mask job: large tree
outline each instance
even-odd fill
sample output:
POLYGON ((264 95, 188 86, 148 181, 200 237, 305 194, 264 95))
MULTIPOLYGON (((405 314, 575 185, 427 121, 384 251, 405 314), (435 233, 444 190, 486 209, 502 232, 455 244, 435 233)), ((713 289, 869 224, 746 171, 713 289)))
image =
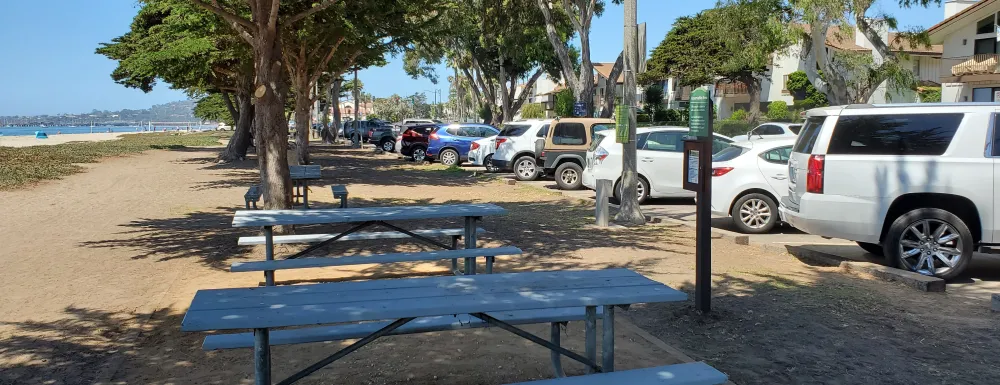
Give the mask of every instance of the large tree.
MULTIPOLYGON (((824 93, 831 104, 867 103, 881 85, 885 84, 890 92, 898 93, 916 88, 916 79, 912 71, 900 64, 909 57, 901 48, 928 47, 929 40, 925 32, 915 29, 895 33, 892 40, 888 40, 886 31, 898 29, 897 20, 890 15, 883 13, 873 0, 793 0, 791 3, 801 21, 809 27, 802 32, 802 56, 808 78, 818 91, 824 93), (873 46, 872 51, 829 50, 826 43, 828 38, 852 41, 855 26, 873 46), (839 27, 840 34, 829 33, 833 27, 839 27)), ((901 7, 926 7, 933 4, 940 4, 941 0, 896 0, 901 7)))
MULTIPOLYGON (((546 40, 545 21, 534 0, 468 0, 458 2, 443 15, 442 27, 435 34, 437 39, 424 42, 415 50, 408 51, 405 60, 405 68, 413 77, 424 76, 436 82, 437 76, 433 65, 445 62, 461 71, 470 82, 471 89, 481 108, 487 108, 491 123, 498 124, 513 117, 527 99, 524 95, 518 95, 519 88, 525 91, 532 89, 538 78, 544 74, 558 78, 560 72, 558 60, 551 46, 546 40)), ((559 33, 567 40, 571 32, 568 19, 562 17, 557 25, 559 33)))
POLYGON ((232 30, 211 14, 182 0, 145 0, 140 3, 142 7, 134 19, 129 32, 99 47, 96 52, 119 62, 111 77, 119 84, 149 92, 160 78, 173 88, 186 90, 190 95, 207 100, 215 101, 229 113, 236 129, 227 146, 220 154, 220 160, 229 161, 244 158, 251 141, 251 129, 253 122, 253 106, 251 102, 253 68, 249 49, 232 30))
POLYGON ((728 54, 724 43, 718 36, 710 11, 704 11, 693 16, 685 16, 678 18, 663 40, 653 51, 646 64, 646 70, 639 78, 640 83, 648 84, 674 77, 681 86, 698 86, 714 83, 718 72, 728 54))
MULTIPOLYGON (((546 36, 557 56, 566 86, 573 91, 574 98, 585 105, 586 116, 593 116, 594 70, 590 55, 590 28, 594 16, 600 17, 604 10, 605 4, 604 0, 537 0, 537 5, 543 14, 546 25, 546 36), (557 24, 557 16, 552 13, 562 13, 570 20, 580 45, 578 66, 571 56, 568 44, 568 36, 560 33, 557 24)), ((612 83, 617 80, 617 76, 609 79, 612 83)), ((621 4, 621 0, 612 0, 617 4, 621 4)), ((616 61, 616 65, 620 70, 620 66, 616 61)))
POLYGON ((717 69, 717 75, 728 80, 742 83, 746 86, 750 104, 748 120, 755 123, 760 116, 760 104, 763 80, 769 80, 769 67, 775 54, 780 54, 795 42, 795 34, 790 31, 792 16, 791 9, 787 8, 783 0, 726 0, 716 11, 710 14, 715 20, 716 33, 727 53, 717 69))
POLYGON ((338 0, 324 0, 320 2, 284 0, 286 4, 300 5, 304 3, 312 5, 308 8, 298 7, 294 11, 282 5, 282 0, 191 0, 187 0, 214 13, 227 23, 252 48, 254 71, 255 122, 259 168, 262 182, 264 207, 268 209, 286 209, 291 207, 291 182, 287 160, 287 149, 288 123, 284 113, 288 90, 287 62, 283 56, 281 33, 285 29, 292 29, 301 21, 334 5, 338 0))

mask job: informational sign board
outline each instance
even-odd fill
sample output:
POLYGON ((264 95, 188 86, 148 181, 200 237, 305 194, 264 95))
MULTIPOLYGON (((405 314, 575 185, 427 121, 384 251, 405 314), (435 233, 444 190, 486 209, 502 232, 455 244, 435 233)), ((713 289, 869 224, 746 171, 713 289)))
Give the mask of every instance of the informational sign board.
POLYGON ((629 108, 620 104, 615 106, 616 135, 616 143, 626 143, 628 139, 629 108))
POLYGON ((575 102, 573 108, 574 117, 585 117, 586 113, 586 107, 585 103, 579 102, 575 102))
POLYGON ((706 149, 706 141, 695 139, 684 140, 683 153, 683 189, 700 193, 704 192, 704 176, 702 157, 706 149))
POLYGON ((695 90, 691 93, 689 107, 689 119, 690 135, 696 137, 709 137, 709 126, 712 113, 713 113, 710 101, 710 95, 707 88, 703 87, 695 90))
POLYGON ((699 150, 692 150, 687 153, 688 160, 688 164, 687 168, 688 172, 687 181, 688 183, 697 184, 699 181, 699 150))

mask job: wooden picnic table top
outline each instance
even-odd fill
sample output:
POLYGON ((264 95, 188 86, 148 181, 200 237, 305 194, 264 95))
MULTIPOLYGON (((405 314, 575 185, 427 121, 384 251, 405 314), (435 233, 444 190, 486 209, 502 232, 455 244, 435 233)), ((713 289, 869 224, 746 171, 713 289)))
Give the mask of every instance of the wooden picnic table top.
POLYGON ((182 322, 182 331, 196 331, 267 328, 395 319, 403 318, 505 311, 683 301, 687 299, 686 294, 627 269, 583 271, 557 271, 381 280, 303 285, 199 290, 182 322))
POLYGON ((289 168, 291 179, 297 180, 314 179, 320 179, 322 171, 320 165, 290 165, 289 168))
POLYGON ((356 223, 376 220, 389 221, 424 219, 433 219, 451 217, 480 217, 506 214, 507 210, 494 204, 446 204, 442 205, 367 207, 303 210, 240 210, 236 212, 233 221, 233 227, 248 227, 313 224, 356 223))

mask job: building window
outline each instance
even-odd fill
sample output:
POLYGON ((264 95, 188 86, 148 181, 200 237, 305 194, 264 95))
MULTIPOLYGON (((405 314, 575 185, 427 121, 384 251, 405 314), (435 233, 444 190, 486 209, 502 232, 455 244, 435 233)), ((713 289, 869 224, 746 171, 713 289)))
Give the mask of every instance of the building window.
POLYGON ((996 47, 997 43, 996 38, 986 38, 984 39, 976 39, 974 44, 974 54, 993 54, 997 53, 996 47))
POLYGON ((994 16, 990 16, 981 20, 977 23, 977 34, 981 34, 992 33, 995 31, 995 25, 994 16))
POLYGON ((790 95, 790 90, 789 92, 788 87, 789 75, 784 75, 783 78, 783 82, 782 95, 790 95))
POLYGON ((974 88, 972 95, 972 102, 996 102, 995 96, 998 90, 1000 92, 1000 87, 995 88, 974 88))
POLYGON ((913 72, 915 76, 919 78, 920 74, 920 58, 918 57, 914 57, 913 68, 913 72))

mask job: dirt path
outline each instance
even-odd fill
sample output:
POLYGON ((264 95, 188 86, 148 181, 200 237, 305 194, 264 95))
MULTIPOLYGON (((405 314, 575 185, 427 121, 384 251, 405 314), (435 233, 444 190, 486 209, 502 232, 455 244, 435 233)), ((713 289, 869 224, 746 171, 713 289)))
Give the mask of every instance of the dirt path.
MULTIPOLYGON (((0 260, 6 269, 0 306, 0 384, 29 383, 73 384, 112 379, 112 383, 161 384, 251 383, 249 351, 203 352, 200 347, 204 334, 178 331, 183 312, 197 289, 257 285, 259 275, 226 272, 234 260, 261 258, 261 250, 235 247, 237 237, 248 233, 228 228, 246 186, 256 178, 253 161, 223 167, 209 162, 213 152, 206 150, 154 151, 138 157, 109 160, 84 173, 22 191, 0 193, 2 246, 0 260)), ((715 312, 703 317, 686 304, 636 305, 624 315, 657 338, 726 372, 737 384, 991 384, 1000 374, 989 353, 1000 350, 999 316, 988 313, 988 301, 953 295, 919 293, 891 284, 843 274, 832 268, 811 266, 790 256, 716 240, 713 244, 715 312)), ((368 152, 318 147, 314 158, 324 166, 324 180, 314 185, 310 198, 318 207, 335 205, 326 185, 348 184, 352 206, 473 202, 493 202, 508 208, 509 216, 485 219, 485 244, 521 246, 526 255, 498 261, 498 271, 514 271, 627 267, 690 293, 694 277, 693 234, 688 227, 661 225, 622 230, 592 228, 592 209, 586 204, 542 189, 442 170, 439 166, 417 166, 368 152)), ((549 377, 548 352, 494 329, 386 338, 324 369, 303 383, 424 384, 500 384, 549 377)), ((292 283, 447 273, 444 262, 278 272, 279 282, 292 283)), ((619 326, 618 367, 622 369, 675 363, 676 357, 619 326)), ((275 348, 275 377, 286 375, 332 353, 338 342, 275 348)), ((426 249, 409 242, 343 242, 322 251, 335 255, 426 249)), ((564 342, 577 349, 583 333, 575 322, 565 332, 564 342)), ((460 225, 453 220, 408 225, 433 229, 460 225)), ((299 250, 294 247, 278 247, 279 256, 299 250)), ((567 362, 570 373, 581 373, 582 368, 567 362)), ((303 227, 299 233, 331 230, 303 227)), ((545 336, 545 328, 534 326, 529 329, 545 336)))

